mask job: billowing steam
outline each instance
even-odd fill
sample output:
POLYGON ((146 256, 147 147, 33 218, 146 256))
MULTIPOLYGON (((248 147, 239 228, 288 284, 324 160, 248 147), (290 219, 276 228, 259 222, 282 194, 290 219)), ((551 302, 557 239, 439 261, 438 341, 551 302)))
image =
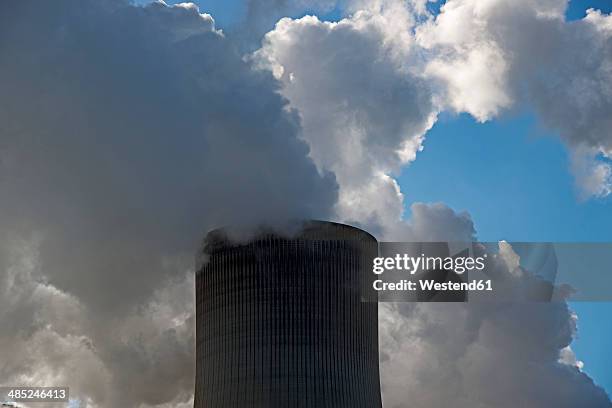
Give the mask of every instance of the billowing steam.
POLYGON ((299 118, 277 92, 279 85, 270 73, 252 70, 221 32, 215 29, 213 19, 191 5, 134 7, 119 1, 111 2, 62 0, 55 2, 21 1, 0 3, 0 88, 3 101, 0 108, 0 293, 0 384, 69 384, 75 396, 88 397, 94 406, 125 407, 189 400, 193 389, 193 261, 197 246, 208 228, 231 223, 246 224, 294 218, 329 218, 338 193, 334 175, 316 169, 300 136, 299 118))
MULTIPOLYGON (((425 0, 345 1, 344 7, 350 15, 336 24, 312 17, 280 20, 265 37, 254 41, 262 47, 243 56, 242 50, 252 50, 253 35, 261 35, 280 16, 305 9, 330 9, 334 1, 250 1, 244 28, 236 30, 236 39, 216 29, 212 16, 201 13, 194 4, 168 6, 160 2, 136 8, 125 0, 0 1, 0 384, 68 384, 82 407, 189 407, 194 387, 193 254, 206 229, 223 224, 254 224, 295 218, 332 218, 364 226, 384 240, 472 240, 477 232, 468 213, 459 214, 442 204, 412 204, 412 219, 403 221, 404 199, 393 176, 417 157, 428 130, 442 110, 468 112, 480 120, 488 120, 521 103, 532 105, 544 124, 557 131, 574 154, 573 168, 586 197, 609 194, 612 125, 607 114, 612 106, 612 18, 592 10, 585 19, 573 23, 564 22, 565 0, 449 0, 436 18, 428 13, 425 0)), ((486 310, 482 305, 383 305, 381 313, 384 404, 393 407, 610 407, 610 399, 582 371, 569 346, 574 335, 576 318, 563 303, 526 307, 496 305, 486 310)))

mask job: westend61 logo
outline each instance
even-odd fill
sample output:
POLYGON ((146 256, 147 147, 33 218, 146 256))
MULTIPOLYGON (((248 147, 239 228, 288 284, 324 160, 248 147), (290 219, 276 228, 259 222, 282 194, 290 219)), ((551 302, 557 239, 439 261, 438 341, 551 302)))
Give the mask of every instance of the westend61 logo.
POLYGON ((373 273, 379 275, 387 271, 404 271, 413 275, 420 271, 437 270, 443 270, 452 271, 458 274, 462 274, 473 270, 480 271, 485 270, 485 261, 487 254, 477 257, 455 257, 425 256, 425 254, 416 257, 405 254, 398 254, 394 257, 376 257, 373 261, 373 273))
POLYGON ((483 302, 533 301, 540 302, 564 301, 568 299, 590 301, 612 301, 612 274, 609 269, 612 264, 612 243, 562 243, 540 242, 472 242, 450 241, 446 242, 379 242, 377 253, 367 260, 363 269, 362 300, 374 302, 452 302, 458 301, 483 302))
POLYGON ((485 261, 487 257, 486 252, 480 256, 436 256, 421 254, 416 256, 406 253, 397 253, 393 256, 381 257, 374 258, 372 268, 374 275, 379 276, 385 272, 384 279, 376 279, 372 281, 372 288, 377 292, 411 292, 415 294, 416 298, 378 298, 378 300, 400 301, 465 301, 465 292, 472 292, 493 291, 493 281, 483 276, 479 278, 467 280, 466 272, 483 272, 486 268, 485 261))

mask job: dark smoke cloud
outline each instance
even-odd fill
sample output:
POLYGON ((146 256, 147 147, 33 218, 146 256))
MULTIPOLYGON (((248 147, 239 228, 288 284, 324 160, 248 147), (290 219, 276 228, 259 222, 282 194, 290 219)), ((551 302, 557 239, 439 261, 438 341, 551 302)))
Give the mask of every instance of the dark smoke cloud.
POLYGON ((4 331, 0 337, 0 383, 71 384, 75 396, 86 396, 92 405, 107 407, 150 405, 189 400, 192 390, 193 305, 191 271, 196 247, 208 228, 231 223, 250 224, 303 217, 328 218, 337 195, 337 185, 332 174, 319 172, 308 156, 308 148, 299 138, 300 122, 277 91, 279 86, 271 74, 252 70, 221 32, 215 30, 214 21, 191 4, 169 7, 159 2, 137 8, 120 1, 107 2, 64 0, 55 2, 7 1, 0 4, 0 167, 0 322, 4 331))

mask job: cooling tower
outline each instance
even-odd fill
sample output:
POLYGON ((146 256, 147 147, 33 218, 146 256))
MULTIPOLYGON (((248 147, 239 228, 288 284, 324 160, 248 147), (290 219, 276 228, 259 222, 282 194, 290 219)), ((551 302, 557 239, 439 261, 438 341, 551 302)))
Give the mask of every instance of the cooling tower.
POLYGON ((220 229, 208 234, 201 254, 205 260, 198 268, 196 279, 197 317, 197 346, 195 408, 381 408, 378 345, 378 307, 376 302, 363 302, 362 296, 376 296, 365 288, 360 288, 360 276, 371 271, 372 259, 377 253, 377 242, 371 235, 359 229, 340 224, 314 221, 305 224, 302 232, 289 238, 271 233, 262 233, 245 243, 231 243, 220 229))

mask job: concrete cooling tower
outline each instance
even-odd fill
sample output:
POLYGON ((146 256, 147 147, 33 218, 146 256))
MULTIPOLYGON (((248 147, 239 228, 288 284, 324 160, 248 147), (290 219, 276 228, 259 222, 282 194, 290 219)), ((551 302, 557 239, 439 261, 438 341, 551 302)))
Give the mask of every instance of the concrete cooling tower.
POLYGON ((195 408, 381 408, 378 344, 378 307, 376 301, 364 302, 363 297, 376 296, 361 283, 367 283, 364 273, 371 273, 372 260, 377 254, 377 243, 374 237, 362 230, 341 224, 313 221, 305 224, 301 232, 288 238, 264 231, 248 242, 232 243, 221 229, 208 234, 203 247, 196 277, 197 319, 197 350, 195 408))

